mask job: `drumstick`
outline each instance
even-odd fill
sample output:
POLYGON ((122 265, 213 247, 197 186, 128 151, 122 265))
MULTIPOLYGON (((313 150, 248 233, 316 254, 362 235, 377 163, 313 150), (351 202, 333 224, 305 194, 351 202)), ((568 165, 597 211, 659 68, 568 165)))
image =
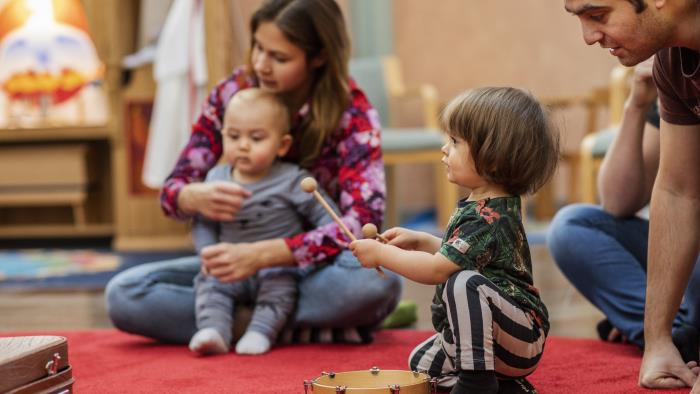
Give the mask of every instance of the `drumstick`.
POLYGON ((340 219, 334 211, 328 204, 317 190, 317 182, 312 177, 307 177, 302 180, 301 185, 302 190, 308 193, 312 193, 319 203, 323 206, 333 219, 341 228, 345 233, 352 241, 356 241, 356 237, 354 236, 340 219))
MULTIPOLYGON (((356 241, 356 238, 350 231, 324 199, 317 189, 317 183, 315 179, 311 177, 305 177, 301 182, 301 186, 302 190, 308 193, 312 193, 318 201, 326 210, 333 219, 345 233, 352 241, 356 241)), ((375 267, 380 276, 385 277, 383 270, 379 266, 375 267)))
POLYGON ((378 233, 377 226, 371 223, 367 223, 362 227, 362 231, 364 238, 371 239, 377 239, 381 242, 386 244, 388 241, 385 237, 378 233))

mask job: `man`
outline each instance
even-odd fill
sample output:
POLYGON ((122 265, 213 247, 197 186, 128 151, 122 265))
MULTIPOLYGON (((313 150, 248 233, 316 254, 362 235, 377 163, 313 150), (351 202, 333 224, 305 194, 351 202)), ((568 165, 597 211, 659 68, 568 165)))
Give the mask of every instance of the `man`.
POLYGON ((565 0, 565 10, 579 17, 582 27, 584 41, 590 45, 597 44, 606 49, 624 65, 633 66, 656 54, 653 74, 660 98, 660 164, 651 199, 647 287, 644 322, 645 350, 639 377, 640 385, 651 388, 664 388, 693 386, 692 393, 700 394, 700 383, 696 383, 699 370, 696 364, 685 364, 671 339, 671 326, 699 251, 700 225, 700 97, 700 0, 565 0))
MULTIPOLYGON (((631 90, 625 104, 622 120, 607 151, 598 174, 601 205, 573 204, 559 210, 549 226, 547 241, 551 254, 561 271, 576 288, 606 316, 597 326, 600 339, 610 341, 627 341, 644 350, 644 313, 649 222, 636 214, 649 203, 659 164, 659 116, 656 104, 657 92, 652 77, 653 57, 637 65, 631 78, 631 90)), ((684 303, 673 321, 673 340, 684 361, 698 361, 700 317, 696 312, 700 310, 700 263, 696 267, 690 279, 684 303)))

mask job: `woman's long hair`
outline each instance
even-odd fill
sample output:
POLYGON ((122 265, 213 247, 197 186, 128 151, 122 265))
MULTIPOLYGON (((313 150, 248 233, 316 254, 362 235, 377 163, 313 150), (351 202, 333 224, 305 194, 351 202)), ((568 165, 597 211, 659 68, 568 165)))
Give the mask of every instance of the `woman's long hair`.
MULTIPOLYGON (((295 44, 305 52, 307 63, 319 56, 325 56, 325 64, 316 69, 313 76, 309 116, 294 135, 299 151, 299 164, 304 167, 309 167, 318 157, 325 141, 329 135, 338 128, 342 115, 349 105, 350 97, 348 82, 348 65, 350 53, 350 44, 342 12, 334 0, 268 0, 252 16, 250 25, 251 33, 251 49, 254 43, 254 35, 260 25, 265 22, 273 22, 291 43, 295 44)), ((248 73, 255 78, 252 65, 252 49, 248 56, 248 73)))

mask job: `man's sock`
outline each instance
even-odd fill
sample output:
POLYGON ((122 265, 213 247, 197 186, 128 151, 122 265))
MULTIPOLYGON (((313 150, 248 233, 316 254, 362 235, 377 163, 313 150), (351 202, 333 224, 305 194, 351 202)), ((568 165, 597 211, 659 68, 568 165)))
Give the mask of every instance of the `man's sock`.
POLYGON ((237 354, 259 355, 268 352, 271 346, 272 342, 268 337, 261 333, 254 331, 248 330, 237 343, 235 349, 237 354))
POLYGON ((698 362, 699 358, 699 351, 700 343, 698 330, 694 327, 689 325, 683 324, 672 332, 672 339, 674 344, 685 362, 694 361, 698 362))
POLYGON ((494 371, 473 371, 461 370, 459 373, 459 378, 457 382, 450 393, 451 394, 497 394, 498 392, 499 385, 494 371))
MULTIPOLYGON (((604 341, 607 341, 610 334, 614 327, 612 325, 609 320, 606 318, 600 321, 599 321, 596 327, 597 332, 600 339, 604 341)), ((614 342, 621 342, 621 336, 612 341, 614 342)))
POLYGON ((229 350, 229 346, 225 341, 222 335, 214 328, 203 328, 196 332, 189 344, 189 349, 197 354, 202 355, 227 354, 229 350))

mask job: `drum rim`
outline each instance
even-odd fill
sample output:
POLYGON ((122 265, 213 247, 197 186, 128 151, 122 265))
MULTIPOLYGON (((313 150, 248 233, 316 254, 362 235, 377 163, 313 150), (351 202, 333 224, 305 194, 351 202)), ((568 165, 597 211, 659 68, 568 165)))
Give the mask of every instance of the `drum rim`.
MULTIPOLYGON (((390 372, 416 375, 417 379, 421 379, 421 381, 412 382, 412 383, 404 385, 398 385, 401 387, 408 387, 421 385, 430 383, 430 376, 426 372, 422 372, 406 370, 399 370, 395 369, 389 370, 382 370, 377 370, 377 374, 384 372, 390 372)), ((327 376, 330 380, 329 374, 339 375, 343 374, 360 373, 374 373, 370 370, 353 370, 355 371, 332 372, 328 373, 323 371, 322 374, 311 380, 312 387, 324 388, 328 388, 333 389, 338 385, 327 385, 318 382, 318 380, 327 376)), ((352 388, 355 389, 363 389, 361 388, 352 388)))

